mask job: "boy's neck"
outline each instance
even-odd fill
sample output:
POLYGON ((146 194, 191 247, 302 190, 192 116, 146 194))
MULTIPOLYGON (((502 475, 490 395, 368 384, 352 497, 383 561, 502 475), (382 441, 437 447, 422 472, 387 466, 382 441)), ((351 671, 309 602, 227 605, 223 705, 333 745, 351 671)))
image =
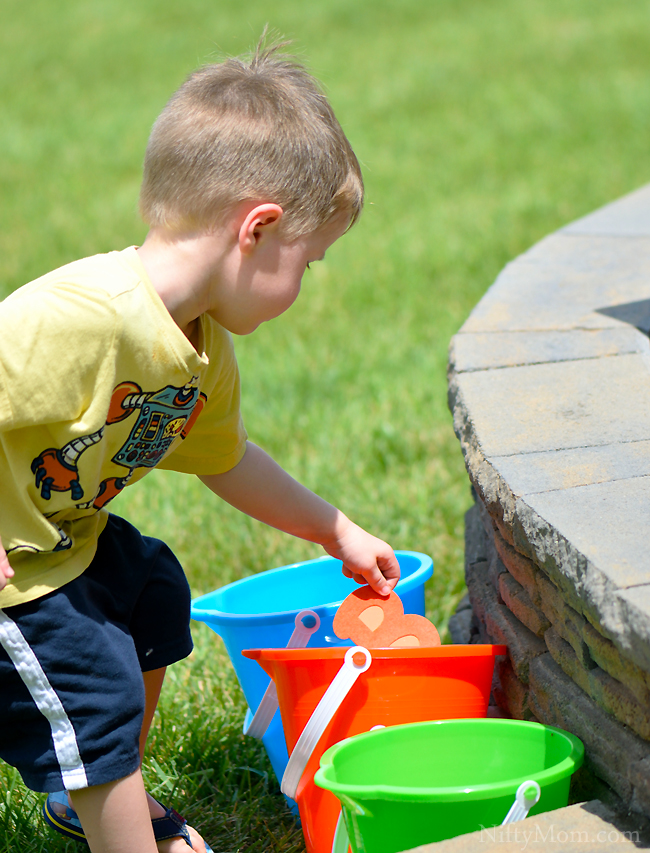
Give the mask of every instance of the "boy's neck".
POLYGON ((209 304, 210 291, 221 260, 226 250, 225 240, 219 239, 220 235, 202 233, 198 234, 177 235, 159 227, 150 231, 142 245, 137 250, 138 256, 152 284, 172 318, 194 347, 198 348, 199 318, 209 304))

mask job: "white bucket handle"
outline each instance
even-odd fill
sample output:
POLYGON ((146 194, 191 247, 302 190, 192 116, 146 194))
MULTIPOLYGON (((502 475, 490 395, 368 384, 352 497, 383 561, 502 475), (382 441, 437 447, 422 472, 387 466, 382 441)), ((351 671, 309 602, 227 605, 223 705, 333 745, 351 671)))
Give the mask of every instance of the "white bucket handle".
POLYGON ((372 660, 370 652, 362 646, 353 646, 346 651, 342 666, 324 694, 302 732, 290 756, 281 784, 281 792, 292 799, 295 799, 297 789, 307 764, 312 753, 333 717, 359 676, 370 667, 372 660), (354 657, 359 653, 364 654, 364 662, 360 665, 355 664, 354 657))
MULTIPOLYGON (((271 680, 255 713, 252 717, 248 725, 244 727, 243 733, 259 739, 264 736, 279 706, 276 686, 273 680, 271 680)), ((285 648, 293 649, 306 647, 311 637, 320 627, 320 617, 312 610, 301 610, 295 618, 294 630, 285 648), (305 620, 312 622, 309 626, 305 625, 305 620)))
MULTIPOLYGON (((334 836, 331 853, 348 853, 350 847, 350 843, 346 825, 345 823, 342 808, 339 813, 334 836)), ((370 732, 386 728, 384 724, 377 724, 369 729, 370 732)))
POLYGON ((339 814, 335 830, 331 853, 348 853, 350 847, 350 843, 344 819, 342 809, 339 814))
POLYGON ((508 813, 502 823, 503 825, 522 820, 526 818, 529 811, 540 800, 541 790, 539 785, 535 780, 530 780, 522 783, 517 790, 515 800, 508 813))

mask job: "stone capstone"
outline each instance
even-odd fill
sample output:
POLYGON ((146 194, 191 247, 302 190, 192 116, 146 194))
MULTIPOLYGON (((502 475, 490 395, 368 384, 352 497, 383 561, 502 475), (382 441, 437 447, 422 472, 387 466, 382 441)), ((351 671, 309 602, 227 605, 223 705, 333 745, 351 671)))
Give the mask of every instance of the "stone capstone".
POLYGON ((465 574, 471 612, 464 601, 453 620, 455 642, 505 642, 509 654, 496 663, 492 696, 503 714, 560 726, 577 734, 586 746, 586 761, 575 788, 650 818, 650 560, 647 543, 650 511, 650 185, 550 235, 506 267, 450 343, 449 402, 476 503, 467 513, 465 574))

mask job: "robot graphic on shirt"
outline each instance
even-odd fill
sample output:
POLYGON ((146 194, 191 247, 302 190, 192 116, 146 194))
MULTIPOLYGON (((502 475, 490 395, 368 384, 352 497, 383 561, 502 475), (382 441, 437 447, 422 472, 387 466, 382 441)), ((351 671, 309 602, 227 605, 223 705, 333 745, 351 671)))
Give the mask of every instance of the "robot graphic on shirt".
MULTIPOLYGON (((31 468, 43 499, 50 500, 52 492, 69 492, 78 509, 101 509, 122 490, 138 467, 155 467, 178 436, 185 439, 208 399, 193 385, 197 377, 193 377, 183 388, 168 386, 156 392, 144 392, 136 383, 124 382, 116 386, 112 395, 105 426, 91 434, 74 439, 61 448, 49 448, 43 451, 32 461, 31 468), (93 498, 83 503, 84 491, 79 480, 78 461, 83 452, 101 441, 106 427, 129 418, 134 412, 138 413, 127 440, 113 457, 111 461, 128 469, 124 476, 104 479, 93 498)), ((61 550, 71 545, 64 541, 54 550, 61 550)))

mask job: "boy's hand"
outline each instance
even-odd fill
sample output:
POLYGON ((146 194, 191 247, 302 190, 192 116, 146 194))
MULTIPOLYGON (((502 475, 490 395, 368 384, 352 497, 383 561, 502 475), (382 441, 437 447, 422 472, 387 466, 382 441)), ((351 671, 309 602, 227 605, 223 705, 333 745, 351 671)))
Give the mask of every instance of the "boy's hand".
POLYGON ((345 576, 353 579, 360 584, 368 583, 377 594, 387 596, 393 590, 400 578, 400 566, 391 547, 385 542, 368 533, 341 514, 340 528, 334 540, 321 544, 327 553, 343 562, 342 572, 345 576))
POLYGON ((0 590, 4 588, 8 580, 14 576, 14 571, 11 567, 0 539, 0 590))

